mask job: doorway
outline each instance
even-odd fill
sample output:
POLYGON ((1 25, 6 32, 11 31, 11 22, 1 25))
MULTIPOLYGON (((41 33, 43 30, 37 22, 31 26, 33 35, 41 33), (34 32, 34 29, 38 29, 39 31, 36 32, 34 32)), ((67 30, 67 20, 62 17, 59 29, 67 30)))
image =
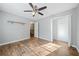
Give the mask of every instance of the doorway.
POLYGON ((30 37, 34 37, 34 23, 31 23, 30 30, 30 37))
POLYGON ((38 38, 38 22, 32 22, 30 26, 30 37, 34 37, 38 38))

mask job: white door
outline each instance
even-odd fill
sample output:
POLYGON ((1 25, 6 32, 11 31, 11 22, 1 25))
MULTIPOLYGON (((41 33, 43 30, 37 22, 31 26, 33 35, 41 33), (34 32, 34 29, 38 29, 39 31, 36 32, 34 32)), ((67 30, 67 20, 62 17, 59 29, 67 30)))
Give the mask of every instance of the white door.
POLYGON ((34 25, 34 37, 37 37, 38 39, 38 22, 35 22, 34 25))

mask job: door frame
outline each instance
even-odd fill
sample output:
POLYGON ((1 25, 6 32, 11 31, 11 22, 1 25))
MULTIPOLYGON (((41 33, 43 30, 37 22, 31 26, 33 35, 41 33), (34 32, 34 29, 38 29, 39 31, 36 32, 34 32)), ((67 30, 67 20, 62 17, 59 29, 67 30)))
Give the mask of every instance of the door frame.
POLYGON ((34 22, 34 37, 38 38, 38 25, 39 23, 38 22, 34 22))

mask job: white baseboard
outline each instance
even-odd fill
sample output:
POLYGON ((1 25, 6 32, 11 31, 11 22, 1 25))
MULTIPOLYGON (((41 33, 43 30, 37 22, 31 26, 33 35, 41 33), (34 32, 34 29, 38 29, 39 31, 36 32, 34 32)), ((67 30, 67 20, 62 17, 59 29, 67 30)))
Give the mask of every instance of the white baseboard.
POLYGON ((23 38, 25 39, 21 39, 17 40, 4 43, 0 44, 0 46, 13 43, 17 42, 28 39, 30 38, 23 38))
POLYGON ((52 40, 47 40, 46 38, 40 37, 38 38, 45 40, 52 42, 50 41, 52 40))
POLYGON ((74 45, 70 45, 75 48, 76 48, 79 53, 79 48, 76 46, 74 45))

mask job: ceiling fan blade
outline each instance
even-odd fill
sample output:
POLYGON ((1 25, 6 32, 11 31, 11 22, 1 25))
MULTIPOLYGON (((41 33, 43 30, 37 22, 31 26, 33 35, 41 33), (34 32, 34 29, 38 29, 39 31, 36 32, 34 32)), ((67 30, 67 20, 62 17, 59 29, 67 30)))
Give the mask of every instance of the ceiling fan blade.
POLYGON ((38 14, 43 15, 45 15, 40 12, 38 12, 38 14))
POLYGON ((24 10, 24 12, 32 12, 32 10, 24 10))
POLYGON ((47 8, 47 6, 45 6, 38 9, 40 11, 47 8))
POLYGON ((33 8, 33 4, 31 3, 28 4, 33 8))

